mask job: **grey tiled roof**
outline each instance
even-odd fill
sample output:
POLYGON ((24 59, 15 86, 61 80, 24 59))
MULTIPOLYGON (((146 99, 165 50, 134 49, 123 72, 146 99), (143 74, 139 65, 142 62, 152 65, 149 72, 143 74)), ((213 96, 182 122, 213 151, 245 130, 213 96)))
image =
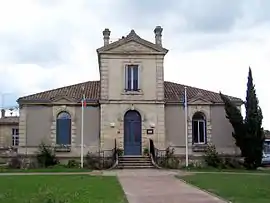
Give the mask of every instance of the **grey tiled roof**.
MULTIPOLYGON (((82 99, 83 95, 82 87, 84 87, 86 99, 93 101, 98 103, 100 96, 100 81, 89 81, 87 82, 81 83, 59 88, 46 91, 22 97, 18 99, 19 103, 28 101, 35 102, 49 102, 62 97, 68 98, 74 101, 79 103, 82 99)), ((184 89, 185 85, 164 81, 164 90, 165 102, 169 103, 172 102, 183 102, 184 89)), ((189 100, 195 97, 199 94, 203 95, 203 98, 211 102, 216 103, 222 103, 219 93, 214 92, 190 86, 186 86, 187 88, 187 96, 188 100, 189 100)), ((239 98, 228 96, 232 101, 241 102, 243 101, 239 98)))

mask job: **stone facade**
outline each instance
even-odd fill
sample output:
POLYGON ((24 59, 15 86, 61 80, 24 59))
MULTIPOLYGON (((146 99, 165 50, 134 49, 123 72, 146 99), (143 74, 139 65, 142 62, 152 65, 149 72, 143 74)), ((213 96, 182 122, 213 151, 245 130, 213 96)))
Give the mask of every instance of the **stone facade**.
MULTIPOLYGON (((149 139, 153 140, 156 148, 164 149, 170 146, 175 148, 177 154, 185 154, 185 117, 181 98, 184 87, 179 84, 164 82, 164 58, 168 51, 162 47, 162 27, 156 27, 155 32, 156 44, 143 40, 132 30, 129 35, 113 43, 109 43, 110 32, 107 28, 103 33, 104 46, 97 50, 100 74, 100 81, 89 82, 86 89, 89 100, 85 109, 84 153, 105 150, 111 150, 114 146, 114 140, 116 140, 117 147, 123 149, 125 136, 124 129, 124 116, 130 110, 136 110, 141 115, 141 151, 149 146, 149 139), (127 65, 138 65, 138 91, 127 91, 125 87, 126 83, 126 75, 125 71, 127 65), (146 133, 151 129, 154 134, 146 133)), ((80 83, 57 91, 48 91, 48 96, 40 95, 37 100, 31 96, 21 104, 20 113, 20 147, 23 154, 26 147, 32 154, 43 139, 52 145, 56 145, 56 119, 59 112, 66 111, 71 115, 72 122, 71 143, 71 151, 57 154, 66 157, 80 157, 81 127, 81 109, 80 102, 82 98, 80 83), (40 99, 40 104, 36 102, 40 99)), ((207 143, 212 143, 218 146, 218 150, 230 153, 235 153, 235 145, 231 135, 232 129, 225 116, 224 108, 217 93, 202 91, 201 89, 188 87, 188 94, 188 138, 189 154, 194 155, 201 153, 195 150, 192 139, 192 117, 197 111, 205 115, 207 143), (206 99, 206 95, 211 96, 206 99)))
POLYGON ((101 105, 101 128, 100 137, 101 149, 109 149, 113 148, 114 142, 116 138, 118 147, 123 149, 124 135, 124 117, 125 113, 129 110, 135 110, 139 112, 141 116, 142 120, 142 148, 148 148, 149 144, 149 139, 153 139, 156 146, 162 149, 165 148, 165 133, 164 110, 164 104, 135 104, 131 103, 123 103, 119 105, 118 103, 104 104, 101 105), (150 135, 146 134, 147 129, 153 129, 154 133, 150 135))
POLYGON ((124 123, 123 121, 125 113, 129 110, 137 110, 140 114, 142 118, 142 149, 149 146, 149 138, 152 138, 157 146, 163 148, 165 147, 165 139, 164 84, 164 70, 163 66, 164 54, 160 53, 153 49, 133 41, 109 50, 99 55, 100 59, 101 89, 101 107, 100 111, 101 116, 100 129, 100 145, 101 149, 109 149, 113 147, 115 138, 119 147, 123 149, 124 135, 124 123), (130 64, 134 64, 138 65, 139 71, 139 86, 140 91, 136 92, 129 92, 125 91, 125 67, 130 64), (153 128, 154 134, 150 136, 147 136, 146 131, 151 128, 153 128))

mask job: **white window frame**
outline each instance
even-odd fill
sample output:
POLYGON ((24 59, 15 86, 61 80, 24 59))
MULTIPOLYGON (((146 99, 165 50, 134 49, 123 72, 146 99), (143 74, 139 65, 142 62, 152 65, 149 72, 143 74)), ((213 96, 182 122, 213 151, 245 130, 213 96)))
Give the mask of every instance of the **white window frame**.
POLYGON ((20 143, 19 137, 19 128, 12 128, 12 146, 16 147, 17 146, 19 146, 19 141, 20 143), (16 146, 16 142, 18 142, 18 143, 16 146), (18 134, 16 133, 17 131, 18 133, 18 134))
POLYGON ((140 65, 138 64, 128 64, 126 65, 125 66, 125 90, 128 91, 140 91, 140 65), (134 73, 133 68, 131 68, 131 88, 132 89, 128 90, 128 70, 129 66, 137 66, 138 70, 138 89, 136 90, 133 89, 133 85, 134 85, 133 81, 133 77, 134 73))
MULTIPOLYGON (((196 144, 206 144, 207 139, 206 132, 206 121, 202 119, 193 119, 192 122, 192 128, 193 126, 193 122, 196 122, 197 124, 198 135, 197 133, 198 142, 194 142, 194 136, 196 135, 193 135, 193 143, 196 144), (204 136, 202 137, 204 137, 204 141, 202 142, 200 142, 200 131, 199 129, 200 123, 203 123, 203 132, 204 136)), ((192 131, 194 134, 194 129, 192 131)))

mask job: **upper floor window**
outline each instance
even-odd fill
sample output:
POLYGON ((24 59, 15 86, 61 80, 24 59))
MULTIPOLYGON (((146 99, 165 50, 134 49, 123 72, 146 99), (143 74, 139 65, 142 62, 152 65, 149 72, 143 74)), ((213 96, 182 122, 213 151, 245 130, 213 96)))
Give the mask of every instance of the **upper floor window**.
POLYGON ((12 128, 12 146, 18 146, 19 144, 19 129, 17 128, 12 128))
POLYGON ((125 68, 125 90, 128 91, 138 91, 139 89, 139 69, 138 65, 127 65, 125 68))

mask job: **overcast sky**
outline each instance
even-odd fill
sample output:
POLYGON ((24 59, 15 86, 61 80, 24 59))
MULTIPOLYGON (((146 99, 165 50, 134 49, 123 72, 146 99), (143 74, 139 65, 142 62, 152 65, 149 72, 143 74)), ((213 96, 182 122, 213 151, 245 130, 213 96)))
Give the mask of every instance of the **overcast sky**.
POLYGON ((160 0, 103 0, 97 1, 79 0, 0 0, 0 92, 5 94, 4 99, 4 105, 7 106, 16 104, 15 100, 21 96, 53 88, 90 80, 98 80, 99 76, 96 49, 103 45, 102 31, 106 28, 110 28, 112 40, 116 40, 129 33, 132 28, 144 39, 154 42, 154 35, 153 31, 156 25, 160 25, 164 28, 163 35, 163 46, 170 50, 165 59, 165 80, 177 82, 227 94, 245 99, 248 67, 251 66, 261 107, 264 115, 263 127, 270 128, 270 97, 268 93, 270 58, 270 0, 171 0, 166 1, 160 0))

